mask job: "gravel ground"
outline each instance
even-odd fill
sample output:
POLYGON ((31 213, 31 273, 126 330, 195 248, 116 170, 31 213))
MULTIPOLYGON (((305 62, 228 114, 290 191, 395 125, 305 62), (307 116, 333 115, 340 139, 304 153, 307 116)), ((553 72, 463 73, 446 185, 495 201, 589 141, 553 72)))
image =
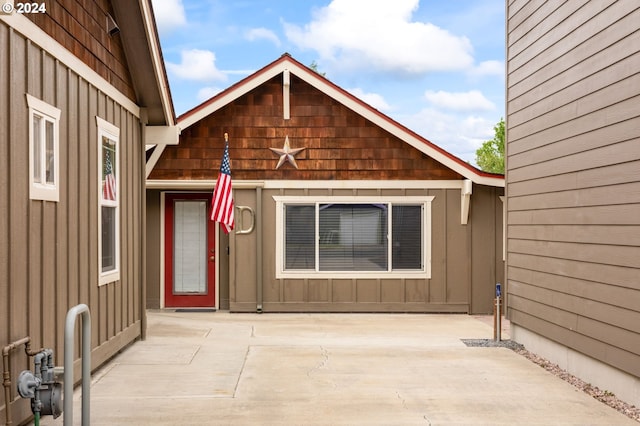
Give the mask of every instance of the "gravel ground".
POLYGON ((523 345, 517 343, 510 340, 503 340, 498 342, 488 339, 462 339, 463 343, 471 347, 506 347, 523 356, 556 376, 569 383, 596 399, 613 408, 619 412, 636 421, 640 422, 640 409, 616 398, 614 394, 609 391, 602 390, 570 374, 556 365, 541 357, 526 350, 523 345))

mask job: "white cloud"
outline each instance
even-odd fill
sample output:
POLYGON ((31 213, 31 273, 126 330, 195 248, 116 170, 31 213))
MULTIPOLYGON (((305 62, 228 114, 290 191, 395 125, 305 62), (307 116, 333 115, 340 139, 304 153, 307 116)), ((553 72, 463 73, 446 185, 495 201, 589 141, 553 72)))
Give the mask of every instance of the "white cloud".
POLYGON ((285 34, 289 40, 300 48, 318 51, 321 60, 352 68, 375 68, 380 70, 414 74, 432 71, 466 70, 473 65, 472 48, 470 41, 465 37, 455 36, 446 30, 427 22, 412 21, 412 15, 418 7, 419 0, 333 0, 328 6, 315 10, 312 21, 303 27, 292 24, 284 23, 285 34))
POLYGON ((222 89, 215 87, 204 87, 200 89, 199 89, 196 96, 197 100, 201 102, 208 100, 222 91, 222 89))
POLYGON ((491 120, 481 116, 450 113, 445 113, 435 109, 424 109, 418 113, 401 119, 406 126, 448 152, 460 158, 473 164, 475 163, 475 151, 481 146, 484 141, 492 139, 494 135, 493 127, 497 124, 491 120))
POLYGON ((186 25, 186 16, 182 0, 152 0, 152 5, 157 26, 160 33, 168 32, 186 25))
POLYGON ((263 40, 271 41, 274 45, 279 47, 281 44, 280 40, 274 32, 268 29, 264 28, 255 28, 248 30, 245 34, 245 38, 250 41, 263 40))
POLYGON ((466 92, 450 92, 440 91, 436 92, 430 91, 426 91, 425 94, 426 99, 432 104, 437 107, 450 110, 461 111, 489 111, 495 109, 495 105, 490 101, 478 90, 473 90, 466 92))
POLYGON ((375 93, 365 93, 362 89, 358 88, 348 89, 349 92, 361 100, 365 102, 371 106, 381 111, 387 111, 391 109, 389 105, 385 100, 382 95, 375 93))
POLYGON ((181 64, 166 62, 166 67, 169 72, 174 74, 178 78, 189 80, 208 81, 226 81, 227 78, 225 74, 216 68, 215 62, 216 58, 213 52, 205 50, 191 49, 193 50, 183 50, 181 53, 181 64))
POLYGON ((470 70, 470 74, 476 76, 484 76, 493 75, 503 77, 505 72, 505 66, 503 61, 491 60, 487 61, 484 61, 479 64, 470 70))

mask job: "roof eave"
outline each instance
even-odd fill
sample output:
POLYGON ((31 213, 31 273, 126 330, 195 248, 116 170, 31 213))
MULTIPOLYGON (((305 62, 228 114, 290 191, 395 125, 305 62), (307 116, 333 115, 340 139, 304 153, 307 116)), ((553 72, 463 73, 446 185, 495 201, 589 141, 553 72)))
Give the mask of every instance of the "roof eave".
POLYGON ((116 20, 120 28, 131 75, 140 107, 147 109, 148 125, 164 125, 171 126, 175 125, 176 120, 168 82, 151 4, 149 0, 139 0, 135 2, 128 0, 112 0, 116 20))

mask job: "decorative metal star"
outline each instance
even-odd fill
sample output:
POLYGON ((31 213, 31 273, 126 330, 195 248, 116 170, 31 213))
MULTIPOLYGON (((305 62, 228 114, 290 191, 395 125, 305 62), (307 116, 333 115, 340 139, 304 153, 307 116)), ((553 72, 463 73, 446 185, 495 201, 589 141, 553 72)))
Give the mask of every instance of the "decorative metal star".
POLYGON ((284 145, 282 149, 276 148, 268 148, 280 156, 279 160, 275 168, 277 169, 286 161, 287 161, 298 170, 298 167, 294 156, 306 148, 298 148, 292 149, 290 146, 288 135, 285 138, 284 145))

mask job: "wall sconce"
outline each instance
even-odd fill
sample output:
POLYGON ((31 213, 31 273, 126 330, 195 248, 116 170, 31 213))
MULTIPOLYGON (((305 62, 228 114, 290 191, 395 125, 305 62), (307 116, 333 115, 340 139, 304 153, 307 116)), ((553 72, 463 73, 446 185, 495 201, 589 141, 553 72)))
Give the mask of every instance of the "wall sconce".
POLYGON ((107 29, 110 36, 114 36, 120 32, 120 28, 119 27, 112 16, 109 14, 107 14, 106 19, 107 25, 107 29))

